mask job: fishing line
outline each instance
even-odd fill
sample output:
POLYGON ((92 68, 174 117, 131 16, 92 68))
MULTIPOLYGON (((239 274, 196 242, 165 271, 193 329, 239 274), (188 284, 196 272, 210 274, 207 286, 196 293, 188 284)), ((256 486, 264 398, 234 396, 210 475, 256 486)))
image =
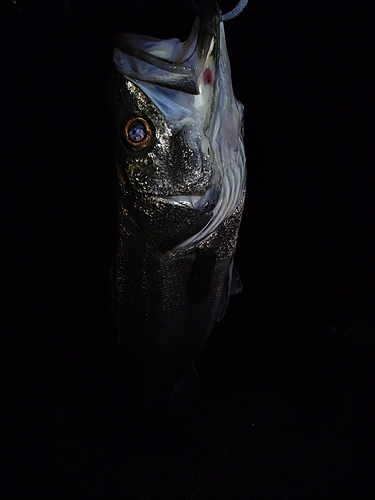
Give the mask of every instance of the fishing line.
MULTIPOLYGON (((239 0, 238 4, 229 12, 225 14, 221 14, 219 19, 222 22, 233 19, 239 15, 244 9, 246 6, 248 2, 248 0, 239 0)), ((201 17, 199 7, 195 4, 194 0, 190 0, 194 10, 199 17, 201 17)))

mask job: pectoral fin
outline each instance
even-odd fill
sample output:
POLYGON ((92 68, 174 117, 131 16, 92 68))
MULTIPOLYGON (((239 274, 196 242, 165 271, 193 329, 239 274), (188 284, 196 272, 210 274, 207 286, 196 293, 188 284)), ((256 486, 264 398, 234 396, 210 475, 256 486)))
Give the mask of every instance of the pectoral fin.
POLYGON ((224 316, 231 295, 239 294, 242 290, 242 282, 236 267, 234 264, 234 260, 232 260, 230 264, 227 276, 224 284, 220 302, 218 313, 218 317, 217 321, 221 321, 224 316))
POLYGON ((184 375, 175 386, 172 391, 168 399, 173 402, 178 401, 186 400, 193 401, 198 394, 200 387, 200 383, 198 374, 196 370, 194 362, 193 361, 184 375))

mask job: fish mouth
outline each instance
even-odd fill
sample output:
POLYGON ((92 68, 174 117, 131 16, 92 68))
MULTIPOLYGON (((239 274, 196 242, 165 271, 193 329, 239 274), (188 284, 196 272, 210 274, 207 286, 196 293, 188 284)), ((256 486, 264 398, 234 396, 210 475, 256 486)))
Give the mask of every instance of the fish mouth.
POLYGON ((219 51, 216 47, 219 40, 219 24, 220 20, 218 7, 215 1, 211 0, 202 3, 200 10, 201 17, 195 19, 192 30, 187 40, 183 42, 177 39, 163 40, 143 35, 127 34, 116 35, 112 41, 115 49, 114 54, 114 61, 118 71, 128 78, 170 88, 191 94, 199 95, 198 79, 204 69, 207 59, 213 55, 216 62, 219 51))

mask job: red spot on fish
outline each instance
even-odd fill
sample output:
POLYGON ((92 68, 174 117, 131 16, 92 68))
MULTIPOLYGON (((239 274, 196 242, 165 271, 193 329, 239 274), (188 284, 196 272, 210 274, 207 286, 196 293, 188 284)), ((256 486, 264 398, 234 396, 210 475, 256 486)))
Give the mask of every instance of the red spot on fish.
POLYGON ((207 85, 207 84, 212 86, 213 84, 212 72, 211 72, 210 68, 206 68, 204 71, 203 76, 203 80, 205 85, 207 85))

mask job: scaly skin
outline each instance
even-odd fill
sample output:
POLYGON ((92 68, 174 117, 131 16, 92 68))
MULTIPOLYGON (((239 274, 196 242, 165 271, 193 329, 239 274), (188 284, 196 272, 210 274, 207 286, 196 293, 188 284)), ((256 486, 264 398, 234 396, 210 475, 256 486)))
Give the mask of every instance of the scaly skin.
POLYGON ((124 36, 125 43, 115 50, 115 67, 110 89, 118 183, 118 209, 119 225, 116 264, 116 279, 120 344, 129 385, 142 392, 168 394, 199 354, 216 321, 221 318, 231 292, 232 266, 245 197, 246 168, 242 134, 243 107, 233 95, 223 27, 220 23, 218 7, 209 0, 203 11, 202 20, 196 20, 187 43, 176 45, 176 41, 151 41, 146 37, 124 36), (148 49, 161 52, 165 48, 165 57, 177 58, 170 81, 163 60, 154 71, 140 51, 148 49), (141 139, 131 142, 130 126, 136 122, 141 139), (190 71, 189 83, 184 90, 186 74, 190 71), (131 44, 138 48, 132 57, 131 44), (170 90, 172 81, 178 90, 170 90))

